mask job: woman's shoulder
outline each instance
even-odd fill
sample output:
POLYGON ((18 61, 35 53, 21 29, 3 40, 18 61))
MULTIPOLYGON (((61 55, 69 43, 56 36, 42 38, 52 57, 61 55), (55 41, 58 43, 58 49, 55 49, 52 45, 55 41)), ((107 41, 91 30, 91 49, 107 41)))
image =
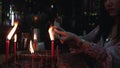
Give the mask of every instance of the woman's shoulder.
POLYGON ((84 37, 85 39, 90 40, 94 40, 94 39, 99 32, 100 28, 99 24, 98 26, 97 26, 91 31, 86 35, 84 37))

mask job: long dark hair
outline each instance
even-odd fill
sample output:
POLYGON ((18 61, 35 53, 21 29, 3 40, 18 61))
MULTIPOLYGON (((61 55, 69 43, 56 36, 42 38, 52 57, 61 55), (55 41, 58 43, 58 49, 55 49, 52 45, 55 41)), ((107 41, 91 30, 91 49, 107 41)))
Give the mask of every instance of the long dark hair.
MULTIPOLYGON (((99 22, 97 23, 101 26, 100 27, 99 35, 101 35, 105 41, 106 37, 107 38, 110 32, 112 27, 113 27, 115 20, 113 17, 109 16, 109 15, 106 11, 105 9, 103 0, 101 0, 100 5, 99 18, 99 22)), ((118 31, 117 29, 118 32, 116 36, 118 39, 120 36, 120 22, 118 25, 118 31)))
POLYGON ((117 29, 118 32, 115 38, 117 38, 118 41, 120 38, 120 21, 118 24, 118 31, 117 29))
POLYGON ((114 21, 115 20, 108 15, 107 14, 106 12, 102 11, 100 12, 99 21, 98 23, 100 27, 100 35, 105 39, 106 39, 111 30, 112 27, 114 23, 113 24, 114 21))

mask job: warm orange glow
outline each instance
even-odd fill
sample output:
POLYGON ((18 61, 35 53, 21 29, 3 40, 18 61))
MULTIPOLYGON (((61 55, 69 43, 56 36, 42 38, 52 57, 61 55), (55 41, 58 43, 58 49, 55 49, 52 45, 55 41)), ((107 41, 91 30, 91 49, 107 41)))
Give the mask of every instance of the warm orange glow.
POLYGON ((17 40, 17 34, 15 34, 14 37, 14 42, 18 41, 17 40))
POLYGON ((7 37, 8 40, 10 40, 14 33, 18 25, 18 22, 15 22, 14 26, 10 32, 7 37))
POLYGON ((37 40, 37 35, 38 34, 34 33, 34 40, 37 40))
POLYGON ((32 40, 30 40, 30 42, 29 49, 31 53, 34 53, 34 50, 32 44, 32 40))
POLYGON ((38 16, 34 16, 34 20, 37 21, 38 20, 38 16))
POLYGON ((49 33, 49 35, 51 40, 54 40, 54 36, 53 27, 51 25, 48 31, 49 33))

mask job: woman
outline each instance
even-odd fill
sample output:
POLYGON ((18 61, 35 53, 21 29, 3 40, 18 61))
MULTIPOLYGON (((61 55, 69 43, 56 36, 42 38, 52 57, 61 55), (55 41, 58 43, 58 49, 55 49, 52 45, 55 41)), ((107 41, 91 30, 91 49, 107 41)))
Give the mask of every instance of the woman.
MULTIPOLYGON (((79 54, 80 54, 85 58, 86 58, 87 55, 87 59, 89 57, 92 59, 89 59, 88 63, 84 64, 83 68, 88 68, 86 67, 91 68, 89 67, 94 68, 119 68, 120 64, 120 0, 106 0, 102 1, 103 3, 103 7, 102 9, 104 8, 107 13, 104 12, 104 15, 102 10, 100 19, 102 19, 99 24, 97 27, 88 34, 86 36, 80 37, 72 33, 65 31, 58 27, 54 27, 54 32, 60 35, 60 37, 59 38, 62 43, 67 44, 70 48, 70 49, 72 57, 70 55, 67 58, 65 57, 68 55, 62 56, 61 60, 67 60, 65 61, 60 61, 63 63, 63 67, 66 68, 70 68, 70 67, 72 68, 72 63, 71 65, 70 61, 72 60, 68 59, 66 59, 69 58, 73 59, 75 58, 71 58, 73 57, 79 54), (108 17, 107 15, 108 13, 110 17, 111 16, 109 20, 104 22, 102 21, 106 20, 101 18, 104 18, 101 16, 104 16, 108 17), (86 56, 84 57, 83 55, 84 55, 86 56)), ((73 67, 74 68, 80 68, 78 67, 73 67)), ((74 61, 73 62, 74 64, 74 61)))

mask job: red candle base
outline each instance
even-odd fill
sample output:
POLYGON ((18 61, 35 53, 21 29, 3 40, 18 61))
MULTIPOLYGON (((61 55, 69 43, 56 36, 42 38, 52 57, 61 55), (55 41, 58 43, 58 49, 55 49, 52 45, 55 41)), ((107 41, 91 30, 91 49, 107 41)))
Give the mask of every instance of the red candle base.
POLYGON ((17 48, 16 50, 17 46, 17 44, 18 43, 14 42, 14 55, 16 55, 16 54, 17 48))
POLYGON ((54 65, 54 41, 51 41, 51 68, 55 68, 54 65))
POLYGON ((38 41, 34 40, 34 50, 38 49, 37 48, 37 42, 38 41))
POLYGON ((9 54, 9 49, 10 41, 8 40, 6 40, 6 64, 8 64, 8 60, 9 54))
POLYGON ((51 41, 51 55, 53 59, 54 57, 54 41, 51 41))
POLYGON ((18 43, 14 42, 14 60, 16 63, 16 54, 17 48, 16 50, 17 44, 18 43))

